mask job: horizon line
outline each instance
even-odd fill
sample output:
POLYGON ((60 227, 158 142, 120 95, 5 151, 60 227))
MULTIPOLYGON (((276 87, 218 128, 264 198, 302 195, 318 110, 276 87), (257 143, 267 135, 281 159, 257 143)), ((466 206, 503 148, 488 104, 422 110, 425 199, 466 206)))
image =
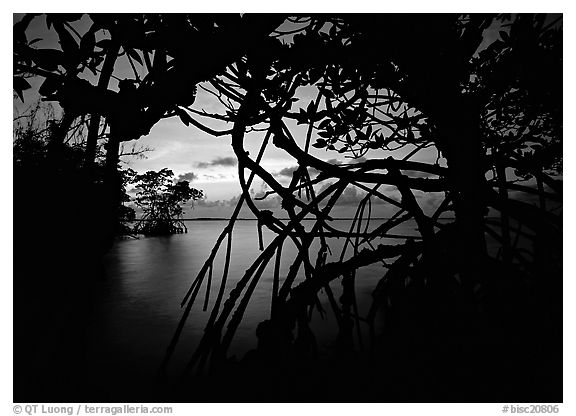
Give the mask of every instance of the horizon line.
MULTIPOLYGON (((231 219, 228 217, 199 217, 195 218, 190 218, 174 219, 174 221, 210 221, 214 220, 223 221, 228 221, 231 219)), ((249 218, 244 217, 240 218, 236 218, 236 221, 257 221, 257 218, 249 218)), ((371 217, 370 220, 387 220, 393 217, 371 217)), ((354 218, 349 218, 337 217, 330 220, 354 220, 354 218)), ((123 222, 146 221, 150 221, 149 219, 138 219, 130 220, 123 222)), ((312 221, 317 220, 317 218, 305 218, 301 221, 312 221)), ((441 219, 455 219, 455 217, 442 217, 441 219)), ((290 221, 290 218, 277 218, 280 220, 285 220, 290 221)), ((492 218, 498 218, 497 216, 492 218)))

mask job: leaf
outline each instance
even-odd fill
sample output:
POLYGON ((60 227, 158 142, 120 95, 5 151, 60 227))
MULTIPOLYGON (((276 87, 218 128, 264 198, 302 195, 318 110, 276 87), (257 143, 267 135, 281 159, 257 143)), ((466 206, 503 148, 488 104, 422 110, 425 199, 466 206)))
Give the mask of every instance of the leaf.
POLYGON ((326 131, 321 131, 317 133, 319 134, 318 135, 325 138, 330 138, 332 136, 330 132, 326 131))
POLYGON ((321 118, 317 115, 317 106, 312 100, 308 106, 306 111, 308 115, 308 119, 310 122, 314 122, 321 118))
POLYGON ((59 42, 61 46, 63 51, 68 54, 74 55, 78 53, 79 47, 74 38, 68 31, 63 24, 59 23, 58 24, 54 23, 54 27, 59 37, 59 42))
POLYGON ((336 25, 332 24, 332 25, 329 30, 328 33, 330 37, 334 38, 336 34, 336 25))
POLYGON ((39 49, 34 51, 34 55, 33 60, 39 67, 49 71, 53 71, 57 70, 59 65, 63 62, 64 55, 63 52, 55 49, 39 49))
POLYGON ((62 84, 61 80, 58 79, 54 77, 48 77, 42 84, 39 89, 39 94, 46 97, 47 96, 51 95, 58 90, 62 84))
POLYGON ((30 23, 36 15, 34 14, 26 14, 22 19, 22 20, 14 24, 13 29, 14 42, 26 43, 27 39, 26 35, 26 31, 30 23))
POLYGON ((415 136, 413 131, 410 127, 407 132, 407 138, 409 141, 413 141, 415 138, 415 136))
POLYGON ((89 30, 82 38, 80 42, 80 51, 83 56, 88 56, 94 51, 95 43, 95 35, 93 31, 89 30))
POLYGON ((22 77, 14 77, 13 80, 13 89, 15 90, 22 102, 24 102, 23 96, 22 92, 25 90, 32 88, 31 87, 27 80, 22 77))
POLYGON ((298 123, 296 124, 303 124, 307 123, 308 119, 308 117, 306 112, 304 109, 300 108, 299 111, 298 119, 298 123))
POLYGON ((318 128, 322 130, 326 129, 326 127, 330 124, 331 120, 327 118, 328 119, 323 120, 319 125, 318 128))
POLYGON ((324 72, 324 68, 320 67, 318 68, 312 68, 309 72, 309 83, 313 85, 314 84, 321 78, 324 72))
POLYGON ((325 89, 322 92, 323 95, 327 98, 334 98, 334 94, 331 90, 325 89))
POLYGON ((143 66, 143 64, 142 60, 136 50, 132 48, 128 48, 126 51, 129 56, 136 61, 142 66, 143 66))
POLYGON ((57 25, 61 25, 65 22, 72 22, 78 20, 82 18, 83 14, 78 14, 52 13, 48 13, 45 20, 48 29, 50 29, 52 25, 56 28, 57 25))
POLYGON ((105 58, 100 55, 96 55, 92 57, 88 63, 88 67, 92 72, 95 75, 97 75, 97 69, 98 67, 102 62, 105 58))
POLYGON ((322 139, 317 139, 317 140, 312 146, 316 148, 322 148, 326 147, 327 143, 326 140, 322 139))
POLYGON ((63 22, 73 22, 81 19, 83 15, 83 13, 59 13, 57 14, 52 14, 52 17, 54 21, 63 22))
POLYGON ((111 44, 111 39, 102 39, 95 44, 95 46, 105 50, 106 49, 108 49, 110 44, 111 44))

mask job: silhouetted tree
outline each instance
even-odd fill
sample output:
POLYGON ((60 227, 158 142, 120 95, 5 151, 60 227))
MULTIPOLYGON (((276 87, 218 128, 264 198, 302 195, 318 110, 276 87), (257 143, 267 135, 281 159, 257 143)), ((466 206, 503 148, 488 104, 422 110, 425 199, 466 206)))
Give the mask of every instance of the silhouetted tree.
MULTIPOLYGON (((308 324, 316 310, 323 314, 318 293, 325 292, 338 326, 334 356, 347 360, 361 342, 360 324, 368 327, 373 351, 394 359, 369 370, 372 378, 387 374, 387 387, 395 389, 394 378, 419 371, 420 353, 409 340, 429 341, 429 359, 422 364, 461 399, 490 398, 497 402, 511 392, 522 401, 534 393, 551 401, 558 400, 561 365, 561 281, 562 47, 561 19, 539 15, 322 15, 306 16, 90 15, 87 32, 72 35, 76 15, 47 15, 46 24, 56 32, 62 49, 36 49, 26 36, 26 27, 35 16, 27 15, 14 28, 15 94, 21 98, 31 75, 46 78, 39 93, 47 99, 58 101, 65 112, 53 145, 58 150, 69 127, 79 116, 91 117, 84 168, 90 176, 93 150, 99 136, 107 140, 104 202, 96 206, 105 226, 117 213, 121 182, 117 170, 119 143, 146 135, 160 119, 177 115, 185 123, 215 136, 231 135, 242 193, 228 224, 184 298, 182 319, 168 348, 164 367, 169 361, 206 276, 210 276, 222 241, 227 240, 225 268, 204 334, 185 371, 219 368, 229 363, 227 353, 254 290, 274 256, 279 264, 284 242, 291 241, 299 250, 284 280, 274 268, 271 317, 258 328, 258 354, 270 371, 284 374, 288 384, 298 379, 297 366, 282 367, 273 357, 276 350, 290 363, 316 356, 315 340, 308 324), (224 300, 234 225, 243 204, 276 236, 263 250, 224 300), (354 291, 359 268, 379 262, 387 269, 373 291, 373 302, 367 316, 359 316, 354 291), (259 163, 269 144, 288 154, 296 166, 287 186, 259 163), (332 224, 330 212, 351 186, 361 193, 352 227, 343 230, 332 224), (287 222, 260 208, 249 188, 257 177, 268 186, 264 197, 279 196, 287 222), (209 112, 194 106, 199 83, 221 103, 221 111, 209 112), (368 230, 373 200, 389 206, 393 215, 372 231, 368 230), (419 236, 394 236, 399 244, 375 244, 409 221, 415 221, 419 236), (111 85, 116 59, 127 59, 135 75, 111 85), (336 165, 313 155, 311 147, 341 154, 356 162, 336 165), (328 261, 329 243, 326 233, 347 239, 338 261, 328 261), (464 383, 454 368, 441 368, 436 356, 467 364, 469 371, 464 383), (498 380, 484 381, 507 365, 515 376, 511 389, 498 380), (434 212, 428 215, 417 198, 429 192, 439 196, 434 212), (245 149, 246 134, 261 138, 262 147, 256 157, 245 149), (540 334, 530 350, 523 348, 525 333, 540 334), (434 162, 420 158, 424 148, 438 153, 434 162), (342 295, 337 301, 331 286, 340 278, 342 295), (499 31, 497 40, 487 44, 485 34, 499 31), (385 315, 383 328, 376 328, 377 314, 385 315), (93 71, 96 82, 87 81, 82 72, 93 71), (536 357, 537 361, 528 372, 523 363, 536 357), (314 220, 306 230, 301 224, 304 218, 314 220), (488 250, 488 242, 499 246, 496 254, 488 250), (529 249, 520 246, 519 239, 528 239, 529 249), (446 348, 457 351, 454 357, 446 356, 446 348), (199 65, 197 56, 211 56, 199 65), (452 212, 452 221, 439 220, 452 212)), ((421 389, 419 398, 440 400, 436 391, 421 389)), ((351 379, 328 371, 327 382, 351 379)))
MULTIPOLYGON (((347 354, 354 348, 354 329, 367 322, 374 343, 379 343, 375 322, 379 310, 388 317, 382 335, 406 337, 411 333, 430 338, 440 346, 448 333, 468 340, 460 358, 470 362, 472 356, 481 355, 477 372, 486 377, 502 359, 480 349, 481 341, 496 349, 512 349, 535 324, 553 343, 540 343, 537 373, 544 375, 553 369, 558 384, 561 363, 550 359, 561 344, 561 216, 548 208, 561 202, 561 181, 556 176, 561 165, 561 27, 558 19, 537 15, 352 15, 300 17, 288 20, 298 28, 278 33, 256 53, 249 53, 211 82, 214 94, 220 97, 226 114, 197 110, 192 113, 234 123, 231 133, 243 193, 238 205, 247 204, 262 225, 277 235, 248 270, 221 308, 222 298, 216 300, 204 336, 186 368, 201 371, 207 363, 223 362, 251 295, 272 258, 280 255, 283 242, 292 239, 299 252, 281 286, 276 271, 271 318, 258 334, 262 345, 271 345, 276 334, 296 332, 296 338, 282 337, 295 350, 315 354, 308 321, 319 304, 318 293, 325 289, 339 327, 338 342, 347 354), (374 302, 367 317, 358 317, 354 300, 354 282, 358 268, 383 261, 388 269, 373 292, 374 302), (351 229, 342 231, 330 224, 330 211, 350 184, 363 193, 351 229), (288 187, 258 163, 271 137, 271 144, 292 157, 296 166, 288 187), (269 211, 259 209, 249 188, 257 176, 271 189, 264 196, 279 195, 288 223, 282 222, 269 211), (353 236, 370 222, 371 202, 374 198, 394 208, 394 215, 376 230, 353 236), (405 236, 405 244, 373 246, 374 242, 410 219, 416 223, 420 236, 405 236), (339 262, 326 262, 327 243, 322 231, 348 238, 339 262), (356 158, 358 163, 335 165, 319 159, 309 152, 311 146, 356 158), (259 154, 252 157, 243 145, 247 131, 266 131, 259 154), (426 215, 417 197, 419 193, 443 194, 434 213, 426 215), (331 295, 330 283, 342 278, 340 305, 331 295), (429 147, 439 155, 434 162, 418 160, 419 153, 429 147), (500 28, 499 39, 485 46, 483 32, 500 28), (517 241, 527 236, 532 248, 527 259, 517 241), (315 224, 305 231, 299 222, 312 216, 315 224), (304 87, 315 98, 304 101, 299 93, 304 87), (453 211, 454 221, 438 221, 442 215, 453 211), (500 246, 497 253, 488 252, 487 241, 500 246), (532 195, 539 196, 539 207, 525 201, 532 195), (514 340, 506 346, 501 345, 504 334, 514 340), (321 243, 318 253, 311 252, 315 240, 321 243), (295 284, 300 268, 306 280, 295 284), (545 311, 536 312, 537 304, 547 304, 545 311), (497 221, 487 216, 490 212, 500 214, 497 221), (305 136, 295 123, 308 127, 305 136), (381 189, 392 186, 394 197, 381 189), (523 181, 535 177, 538 184, 523 181)), ((184 323, 222 242, 231 240, 237 209, 181 304, 187 308, 166 355, 168 361, 178 341, 184 323)), ((401 356, 396 372, 410 368, 410 346, 403 342, 396 350, 383 344, 380 351, 401 356)), ((556 394, 561 390, 556 383, 546 394, 556 394)))
POLYGON ((137 191, 135 202, 143 211, 143 215, 135 228, 135 232, 150 235, 161 235, 187 232, 187 228, 181 219, 184 212, 182 206, 186 202, 200 199, 204 196, 202 191, 190 187, 188 181, 180 181, 175 183, 172 170, 165 168, 157 172, 149 171, 140 175, 135 175, 131 181, 136 187, 137 191))
POLYGON ((27 79, 33 76, 44 79, 39 91, 43 99, 57 101, 64 111, 59 131, 52 138, 54 148, 58 149, 62 144, 69 127, 77 117, 89 117, 84 166, 87 176, 92 177, 97 145, 99 138, 106 138, 106 170, 102 208, 98 213, 104 226, 98 228, 102 238, 110 242, 115 230, 107 225, 114 223, 120 199, 121 179, 117 171, 120 143, 141 138, 161 119, 177 115, 187 124, 200 125, 187 114, 184 108, 194 102, 197 84, 213 77, 242 56, 247 50, 257 49, 266 36, 282 22, 282 16, 272 18, 255 15, 219 15, 210 17, 187 14, 152 15, 148 14, 26 14, 14 27, 14 92, 23 99, 22 91, 31 87, 27 79), (34 19, 45 19, 46 27, 56 35, 61 49, 35 47, 36 39, 28 39, 27 30, 34 19), (115 79, 114 70, 120 57, 133 69, 133 78, 115 79), (217 55, 199 65, 196 57, 215 50, 220 51, 217 55), (74 26, 83 21, 82 30, 74 26))

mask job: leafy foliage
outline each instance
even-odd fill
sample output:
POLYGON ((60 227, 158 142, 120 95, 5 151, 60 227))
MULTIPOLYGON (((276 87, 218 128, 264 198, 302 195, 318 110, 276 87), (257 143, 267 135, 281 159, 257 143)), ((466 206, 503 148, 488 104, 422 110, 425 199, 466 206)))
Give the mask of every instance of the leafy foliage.
POLYGON ((151 170, 143 174, 133 176, 131 183, 136 185, 137 193, 135 202, 143 211, 143 215, 135 228, 135 232, 147 235, 162 235, 186 232, 186 226, 181 220, 184 213, 182 205, 190 200, 194 201, 203 198, 203 192, 189 186, 189 181, 174 182, 172 170, 165 168, 157 172, 151 170))
MULTIPOLYGON (((388 319, 383 331, 418 329, 423 335, 430 327, 443 334, 463 334, 463 329, 497 343, 513 330, 532 330, 552 340, 559 329, 558 307, 561 303, 562 169, 562 21, 541 15, 321 15, 309 16, 219 15, 86 15, 90 29, 75 38, 71 27, 79 16, 47 15, 46 24, 59 38, 61 49, 39 49, 26 35, 26 28, 35 15, 28 15, 14 26, 14 95, 22 98, 31 75, 44 77, 40 92, 45 99, 57 101, 71 120, 90 115, 96 134, 101 116, 106 122, 108 184, 115 187, 119 142, 141 138, 162 118, 177 116, 183 123, 215 136, 231 135, 243 193, 232 216, 181 304, 187 307, 166 355, 166 365, 178 342, 184 323, 204 281, 208 287, 205 303, 206 310, 215 257, 223 241, 227 238, 226 262, 205 334, 185 371, 200 370, 210 361, 223 361, 251 297, 269 262, 276 256, 279 263, 284 241, 291 241, 299 251, 284 279, 275 270, 271 318, 259 329, 261 355, 270 356, 275 352, 267 350, 275 333, 298 334, 282 338, 293 356, 313 356, 316 347, 309 326, 314 311, 323 312, 319 298, 322 289, 330 297, 332 286, 341 278, 342 297, 329 299, 338 327, 336 351, 349 352, 362 342, 359 326, 366 325, 376 343, 376 318, 381 311, 388 319), (261 254, 224 301, 234 224, 244 203, 275 237, 266 247, 260 234, 261 254), (373 292, 374 301, 367 316, 360 317, 355 309, 354 284, 359 268, 379 262, 386 268, 373 292), (338 230, 331 222, 331 211, 352 186, 361 194, 352 227, 338 230), (294 169, 288 185, 262 167, 262 155, 270 144, 292 158, 294 169), (286 221, 259 207, 249 189, 256 179, 266 183, 266 196, 279 196, 286 221), (385 204, 394 214, 376 229, 369 231, 373 203, 385 204), (109 85, 118 58, 128 61, 134 75, 118 80, 118 89, 109 85), (328 262, 329 234, 347 239, 338 262, 328 262), (195 99, 201 88, 220 102, 220 110, 208 113, 195 99), (247 132, 261 138, 262 148, 256 157, 244 148, 247 132), (320 152, 348 157, 357 163, 332 164, 320 157, 320 152), (418 236, 392 234, 410 220, 416 224, 418 236), (423 208, 421 195, 435 194, 438 202, 431 213, 423 208), (499 38, 485 45, 485 32, 499 32, 499 38), (81 75, 90 70, 98 79, 96 86, 81 75), (436 154, 436 159, 422 157, 425 149, 436 154), (214 58, 199 64, 198 55, 214 58), (306 229, 300 223, 305 219, 313 220, 306 229), (385 239, 392 235, 398 244, 392 245, 385 239), (498 247, 496 253, 488 249, 488 243, 498 247)), ((140 224, 149 233, 181 232, 181 202, 203 195, 186 184, 173 184, 171 170, 136 175, 140 187, 138 202, 150 220, 140 224)), ((471 342, 468 356, 482 355, 471 342)), ((85 146, 95 148, 97 133, 85 146)))
MULTIPOLYGON (((291 239, 299 251, 282 286, 273 295, 271 321, 265 322, 280 331, 297 331, 293 347, 315 349, 309 331, 310 316, 318 309, 320 290, 330 291, 330 284, 342 279, 343 298, 329 303, 338 322, 338 346, 347 352, 362 341, 354 331, 365 322, 374 334, 378 310, 393 318, 392 326, 411 328, 416 322, 395 310, 406 307, 424 326, 451 331, 506 314, 506 297, 514 298, 519 310, 535 299, 515 296, 504 280, 511 277, 517 290, 526 294, 528 282, 541 285, 550 309, 560 294, 555 282, 538 280, 540 273, 558 275, 562 219, 548 208, 561 200, 561 115, 561 29, 538 15, 431 15, 355 15, 300 17, 304 23, 290 41, 281 42, 281 32, 258 53, 248 54, 210 82, 215 95, 220 96, 226 115, 199 111, 195 114, 233 123, 232 143, 241 171, 248 170, 252 174, 240 177, 244 201, 262 225, 277 235, 266 247, 260 242, 262 254, 238 284, 222 309, 217 300, 205 336, 187 368, 202 368, 208 358, 227 351, 255 285, 285 240, 291 239), (364 321, 354 314, 354 282, 359 267, 378 262, 384 263, 387 270, 373 292, 374 302, 364 321), (259 165, 270 136, 272 144, 293 158, 294 171, 288 186, 259 165), (351 229, 339 229, 330 222, 330 212, 350 185, 362 193, 351 229), (259 209, 248 189, 257 177, 270 189, 265 196, 278 195, 288 222, 283 222, 270 211, 259 209), (397 236, 398 246, 376 244, 406 221, 414 221, 420 236, 397 236), (257 128, 266 133, 259 156, 253 157, 244 148, 245 133, 257 128), (394 215, 369 233, 373 203, 388 204, 394 215), (322 237, 326 233, 347 238, 339 262, 328 263, 329 239, 322 237), (334 152, 356 159, 357 163, 334 165, 321 159, 313 148, 334 152), (503 39, 483 46, 483 31, 502 26, 503 39), (434 211, 427 214, 420 198, 423 192, 439 195, 434 211), (518 242, 527 226, 532 250, 526 259, 518 242), (436 160, 421 159, 424 148, 435 151, 436 160), (314 225, 305 230, 299 225, 304 218, 312 218, 314 225), (541 196, 537 204, 528 202, 533 194, 541 196), (444 302, 453 313, 445 313, 438 300, 444 302), (294 125, 307 126, 305 137, 294 125), (311 242, 318 241, 320 249, 314 253, 311 242), (480 318, 471 310, 485 310, 480 318), (497 252, 488 249, 488 244, 498 246, 497 252), (439 220, 443 216, 454 216, 448 221, 439 220), (540 252, 544 240, 548 248, 540 252)), ((234 215, 182 303, 190 308, 213 263, 215 254, 235 223, 234 215)), ((262 345, 273 342, 262 333, 262 345)), ((529 321, 517 321, 518 328, 529 321)), ((172 347, 179 340, 177 330, 172 347)))

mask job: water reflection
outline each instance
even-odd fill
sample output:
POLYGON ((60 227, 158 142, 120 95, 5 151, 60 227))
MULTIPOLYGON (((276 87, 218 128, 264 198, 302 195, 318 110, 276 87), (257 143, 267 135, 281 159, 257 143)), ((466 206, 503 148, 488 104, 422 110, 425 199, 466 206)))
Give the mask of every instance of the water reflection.
MULTIPOLYGON (((100 283, 97 306, 89 330, 89 343, 100 366, 125 367, 142 374, 151 374, 157 370, 170 339, 182 314, 180 303, 190 284, 202 266, 219 234, 227 223, 223 221, 188 222, 189 234, 118 241, 105 259, 106 278, 100 283)), ((186 325, 169 370, 172 374, 183 368, 198 342, 217 296, 224 260, 224 248, 222 248, 214 264, 213 279, 207 313, 202 311, 205 292, 205 285, 201 290, 186 325)), ((255 331, 258 324, 269 316, 273 277, 273 262, 270 262, 251 299, 230 351, 239 357, 256 346, 255 331)), ((225 298, 259 253, 256 222, 240 220, 235 227, 230 270, 225 298)), ((372 291, 385 270, 379 263, 362 268, 358 273, 356 290, 360 316, 367 311, 372 291)), ((329 312, 323 320, 318 315, 311 322, 321 348, 328 346, 336 334, 336 322, 329 312)), ((280 285, 296 254, 295 247, 287 241, 282 256, 280 285)), ((332 254, 327 261, 338 259, 345 239, 330 238, 332 254)), ((332 284, 336 300, 341 294, 340 280, 332 284)), ((415 234, 414 224, 407 224, 399 232, 415 234)), ((338 229, 348 229, 351 221, 338 221, 338 229)), ((321 301, 326 311, 330 309, 327 299, 321 294, 321 301)), ((265 242, 271 241, 273 234, 264 234, 265 242)), ((374 243, 396 243, 388 239, 382 239, 374 243)), ((371 227, 377 227, 381 222, 373 221, 371 227)), ((318 251, 315 245, 311 253, 318 251)))

